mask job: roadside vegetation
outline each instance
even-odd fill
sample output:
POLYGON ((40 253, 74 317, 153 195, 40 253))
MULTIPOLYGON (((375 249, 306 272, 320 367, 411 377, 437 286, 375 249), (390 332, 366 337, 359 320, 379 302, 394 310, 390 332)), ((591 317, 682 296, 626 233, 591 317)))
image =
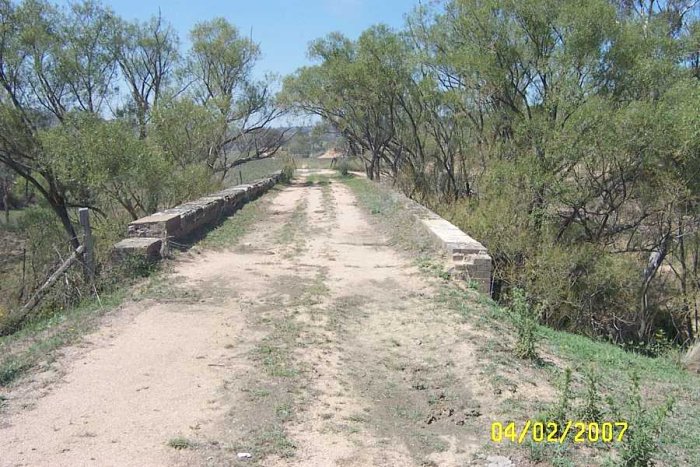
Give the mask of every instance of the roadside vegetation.
POLYGON ((668 2, 568 1, 499 1, 455 0, 419 5, 399 31, 380 24, 365 30, 356 41, 334 32, 311 43, 308 55, 317 62, 286 78, 281 101, 301 111, 316 114, 336 128, 348 142, 350 152, 360 156, 371 179, 389 179, 406 194, 442 214, 486 245, 494 259, 496 299, 509 306, 514 290, 522 290, 541 324, 599 337, 636 351, 653 355, 668 344, 689 345, 695 340, 700 302, 700 162, 698 140, 700 89, 698 2, 688 0, 668 2))

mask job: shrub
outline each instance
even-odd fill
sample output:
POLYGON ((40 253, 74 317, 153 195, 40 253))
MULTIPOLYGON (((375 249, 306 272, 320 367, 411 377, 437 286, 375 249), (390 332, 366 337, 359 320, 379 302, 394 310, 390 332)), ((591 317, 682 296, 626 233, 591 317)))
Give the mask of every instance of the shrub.
POLYGON ((674 402, 671 397, 662 405, 652 409, 644 406, 640 390, 640 379, 638 373, 631 374, 632 384, 629 395, 626 399, 629 414, 627 419, 629 426, 620 451, 620 465, 632 467, 646 467, 654 465, 653 457, 659 448, 658 439, 663 427, 664 421, 671 412, 674 402))
POLYGON ((599 376, 592 368, 585 372, 586 386, 586 392, 583 406, 580 411, 580 419, 585 421, 596 422, 600 421, 602 417, 602 411, 600 407, 601 399, 598 387, 600 380, 599 376))
POLYGON ((631 388, 624 393, 624 403, 618 404, 610 393, 605 398, 607 405, 605 411, 602 407, 599 388, 600 378, 591 368, 584 373, 586 391, 577 397, 572 388, 572 370, 566 367, 559 389, 559 398, 549 411, 547 418, 562 425, 571 419, 571 408, 578 401, 582 402, 576 418, 588 422, 604 421, 627 422, 628 428, 624 433, 615 464, 626 467, 648 467, 654 465, 653 458, 660 449, 659 439, 665 420, 672 410, 674 402, 672 397, 659 406, 651 408, 644 405, 640 389, 640 377, 635 373, 631 373, 631 388))
POLYGON ((572 398, 573 400, 571 387, 572 379, 572 369, 567 367, 564 372, 563 379, 559 391, 559 400, 552 410, 549 418, 561 425, 567 424, 566 423, 570 410, 572 398))
POLYGON ((517 288, 512 291, 511 300, 512 304, 510 309, 511 315, 517 331, 517 342, 515 350, 516 355, 520 358, 537 360, 538 356, 536 349, 537 331, 537 318, 527 301, 527 297, 522 289, 517 288))
POLYGON ((346 177, 349 175, 349 171, 350 169, 349 164, 346 158, 341 158, 337 165, 337 169, 339 172, 341 176, 346 177))
MULTIPOLYGON (((48 208, 41 206, 35 206, 25 209, 20 225, 26 239, 26 283, 17 285, 25 289, 25 299, 45 281, 51 272, 67 258, 74 251, 54 213, 48 208)), ((79 268, 73 267, 67 272, 65 276, 52 287, 42 301, 36 312, 67 308, 74 305, 80 301, 85 290, 81 290, 82 277, 79 268)))
POLYGON ((288 155, 283 158, 283 166, 281 172, 281 183, 289 183, 292 179, 294 175, 296 169, 296 165, 294 159, 288 155))
POLYGON ((502 304, 516 287, 527 291, 529 303, 538 305, 540 322, 553 328, 606 338, 618 344, 625 342, 636 332, 636 308, 638 304, 639 276, 642 269, 638 257, 631 254, 614 254, 605 250, 605 246, 577 242, 572 238, 556 239, 557 227, 554 222, 546 223, 538 235, 528 225, 527 206, 522 205, 510 187, 498 188, 496 195, 478 199, 464 199, 446 206, 436 206, 438 212, 485 245, 494 260, 494 298, 502 304))

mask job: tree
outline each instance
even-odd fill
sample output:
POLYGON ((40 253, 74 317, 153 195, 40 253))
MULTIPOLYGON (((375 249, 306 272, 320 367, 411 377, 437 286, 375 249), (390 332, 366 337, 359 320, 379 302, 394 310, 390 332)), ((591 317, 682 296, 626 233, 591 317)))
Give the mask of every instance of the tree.
POLYGON ((100 114, 113 89, 115 63, 110 52, 107 32, 111 28, 113 16, 111 12, 90 1, 72 5, 68 10, 60 10, 41 0, 28 0, 17 7, 7 0, 0 3, 0 15, 3 19, 0 34, 0 84, 3 89, 0 101, 0 161, 35 187, 59 218, 74 250, 80 245, 68 209, 78 205, 70 197, 63 180, 59 179, 39 139, 39 129, 61 123, 71 109, 100 114))
POLYGON ((282 141, 268 138, 265 130, 281 113, 271 93, 269 77, 262 81, 255 81, 252 77, 252 69, 260 55, 259 47, 250 39, 241 36, 238 30, 223 18, 218 18, 195 25, 191 32, 192 47, 187 57, 186 77, 189 81, 190 93, 199 104, 211 111, 217 112, 222 122, 217 136, 208 149, 207 166, 223 180, 230 169, 250 160, 271 157, 278 149, 282 141), (229 149, 241 147, 256 148, 255 152, 242 154, 229 149), (266 145, 271 142, 272 147, 266 145))
POLYGON ((399 33, 373 25, 354 42, 336 32, 312 43, 308 53, 318 64, 302 68, 284 81, 284 104, 318 116, 338 129, 348 143, 361 149, 369 178, 387 174, 404 191, 453 219, 486 242, 495 260, 497 291, 523 287, 542 310, 544 323, 606 336, 618 342, 653 340, 659 328, 681 343, 693 337, 691 310, 698 316, 699 166, 697 149, 698 107, 698 4, 697 0, 613 2, 540 1, 452 0, 428 7, 419 6, 399 33))
POLYGON ((395 130, 394 120, 398 106, 396 98, 397 70, 402 56, 398 54, 400 39, 385 26, 376 26, 363 33, 356 43, 337 33, 333 33, 312 43, 309 47, 309 56, 320 61, 319 65, 302 68, 293 76, 287 78, 284 83, 283 98, 286 104, 317 115, 329 122, 347 139, 367 151, 368 156, 363 156, 368 176, 374 179, 380 179, 380 161, 392 141, 395 130))
POLYGON ((64 181, 66 192, 81 205, 100 206, 100 210, 108 208, 114 203, 125 210, 134 220, 157 210, 159 198, 168 192, 174 176, 170 170, 172 166, 163 155, 138 137, 127 122, 115 120, 107 122, 95 114, 80 112, 65 115, 64 124, 39 131, 39 138, 51 162, 56 177, 64 181))
POLYGON ((143 140, 146 136, 149 113, 152 107, 157 107, 162 93, 172 81, 179 58, 178 50, 179 44, 178 36, 172 27, 159 15, 144 23, 127 23, 121 20, 115 32, 114 53, 124 78, 128 84, 139 130, 139 135, 143 140))

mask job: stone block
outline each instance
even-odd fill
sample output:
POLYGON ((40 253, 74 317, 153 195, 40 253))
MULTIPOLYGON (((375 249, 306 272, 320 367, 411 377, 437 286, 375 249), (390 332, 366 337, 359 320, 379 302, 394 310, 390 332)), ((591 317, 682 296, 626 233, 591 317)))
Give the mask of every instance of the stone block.
POLYGON ((438 243, 451 256, 450 273, 468 280, 474 280, 478 285, 480 291, 490 295, 491 291, 492 260, 484 246, 451 223, 414 202, 407 199, 407 205, 412 207, 411 212, 418 217, 423 225, 438 243))
POLYGON ((181 228, 175 237, 185 237, 201 227, 211 224, 219 220, 222 213, 224 202, 221 197, 205 197, 179 206, 178 209, 182 211, 180 216, 181 218, 181 228))
POLYGON ((181 221, 179 212, 160 212, 134 221, 129 224, 127 232, 128 237, 139 237, 166 238, 172 235, 180 229, 181 221))
POLYGON ((155 261, 161 258, 163 245, 163 239, 157 238, 137 237, 139 238, 128 238, 121 241, 114 245, 114 249, 112 255, 115 260, 121 261, 126 258, 135 256, 144 258, 148 260, 155 261))

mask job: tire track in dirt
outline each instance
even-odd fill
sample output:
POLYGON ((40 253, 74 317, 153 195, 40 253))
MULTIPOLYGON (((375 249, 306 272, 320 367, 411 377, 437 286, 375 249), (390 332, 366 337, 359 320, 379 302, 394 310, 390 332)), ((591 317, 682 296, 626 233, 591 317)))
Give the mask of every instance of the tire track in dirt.
POLYGON ((310 367, 313 392, 312 403, 288 429, 289 435, 299 443, 297 457, 274 465, 414 465, 435 463, 439 465, 464 465, 480 443, 467 418, 479 416, 479 404, 472 398, 470 382, 454 376, 454 358, 471 359, 473 352, 451 313, 436 310, 431 299, 434 291, 411 262, 394 251, 358 207, 354 197, 344 185, 334 183, 324 188, 326 197, 316 191, 309 195, 307 217, 320 231, 311 237, 300 263, 314 264, 325 271, 324 282, 328 290, 322 302, 300 315, 315 346, 299 349, 297 357, 310 367))

